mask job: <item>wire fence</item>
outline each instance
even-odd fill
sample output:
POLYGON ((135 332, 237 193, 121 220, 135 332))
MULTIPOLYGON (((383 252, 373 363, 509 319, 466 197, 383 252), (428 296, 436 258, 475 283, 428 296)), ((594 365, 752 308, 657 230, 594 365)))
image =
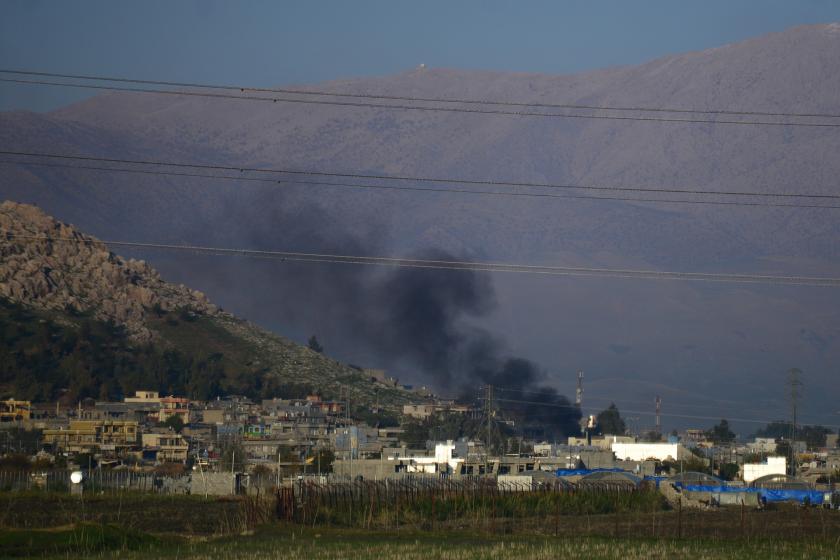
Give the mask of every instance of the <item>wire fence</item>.
POLYGON ((498 482, 489 478, 445 479, 407 478, 402 479, 321 483, 303 480, 277 490, 277 518, 290 522, 309 524, 325 523, 342 526, 361 526, 369 528, 394 528, 407 525, 430 529, 455 521, 476 524, 498 519, 551 518, 568 515, 662 510, 665 506, 664 497, 652 488, 605 482, 580 488, 560 480, 543 483, 498 482))
POLYGON ((42 473, 0 472, 0 527, 47 527, 78 522, 126 523, 141 530, 193 532, 197 534, 237 534, 269 522, 315 527, 326 526, 392 531, 467 529, 487 533, 518 532, 564 536, 594 535, 620 537, 683 538, 703 537, 724 538, 836 538, 840 533, 840 511, 792 504, 773 504, 764 509, 744 505, 688 508, 679 496, 670 500, 652 485, 634 486, 607 481, 577 485, 558 480, 533 483, 511 482, 482 477, 444 479, 418 476, 377 481, 305 479, 279 481, 274 477, 251 477, 242 495, 232 496, 232 485, 224 483, 225 494, 193 492, 193 496, 180 495, 189 476, 175 477, 161 474, 112 471, 91 472, 83 483, 84 491, 73 495, 68 471, 53 471, 42 473))
MULTIPOLYGON (((82 489, 87 492, 104 493, 127 492, 125 491, 175 494, 189 494, 190 476, 175 476, 129 471, 112 471, 95 469, 84 473, 82 489)), ((72 484, 70 478, 71 470, 55 470, 40 472, 14 471, 0 471, 0 491, 69 491, 72 484)))

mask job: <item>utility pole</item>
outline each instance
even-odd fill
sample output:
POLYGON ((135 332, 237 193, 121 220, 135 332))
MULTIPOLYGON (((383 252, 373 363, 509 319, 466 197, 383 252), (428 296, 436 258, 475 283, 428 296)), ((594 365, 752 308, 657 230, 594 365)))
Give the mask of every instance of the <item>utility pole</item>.
POLYGON ((796 476, 796 449, 795 451, 796 437, 797 407, 798 401, 801 395, 801 390, 802 382, 800 378, 802 371, 797 368, 793 368, 788 371, 789 394, 791 401, 792 412, 791 435, 791 462, 790 471, 792 476, 796 476))
POLYGON ((487 437, 488 453, 490 447, 492 423, 492 407, 493 389, 492 385, 487 384, 485 388, 486 393, 485 398, 485 413, 486 423, 487 437))
POLYGON ((661 436, 661 416, 660 418, 661 410, 661 398, 657 394, 655 401, 656 413, 655 417, 656 433, 661 436))
POLYGON ((484 408, 484 416, 486 433, 485 444, 485 474, 489 474, 490 457, 492 441, 491 432, 492 434, 493 410, 492 402, 493 396, 493 388, 491 384, 485 385, 484 408))

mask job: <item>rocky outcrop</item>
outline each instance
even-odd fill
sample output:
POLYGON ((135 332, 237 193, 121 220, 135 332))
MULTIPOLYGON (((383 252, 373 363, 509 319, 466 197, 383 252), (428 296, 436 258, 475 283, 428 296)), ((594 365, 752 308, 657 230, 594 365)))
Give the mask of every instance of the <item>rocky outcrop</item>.
POLYGON ((150 312, 188 309, 194 314, 215 315, 219 311, 201 292, 163 281, 157 272, 143 261, 122 258, 109 251, 104 243, 48 216, 37 207, 7 201, 0 204, 0 297, 41 309, 89 313, 98 320, 112 321, 125 327, 132 339, 142 342, 155 337, 145 324, 150 312))

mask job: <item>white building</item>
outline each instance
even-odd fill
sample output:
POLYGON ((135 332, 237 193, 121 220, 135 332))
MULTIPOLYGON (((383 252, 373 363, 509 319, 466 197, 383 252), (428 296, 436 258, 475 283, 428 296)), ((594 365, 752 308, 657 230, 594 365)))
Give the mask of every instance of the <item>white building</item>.
POLYGON ((642 461, 650 459, 654 459, 662 461, 669 460, 675 461, 685 459, 692 456, 686 448, 678 443, 667 443, 663 442, 651 443, 634 443, 614 442, 610 447, 618 460, 642 461))
POLYGON ((450 440, 445 443, 436 443, 434 456, 418 456, 410 457, 390 458, 387 460, 392 460, 397 461, 405 465, 405 472, 418 473, 429 473, 429 474, 446 472, 453 473, 460 472, 460 466, 465 460, 469 452, 469 443, 465 441, 458 441, 454 442, 450 440))
POLYGON ((774 474, 786 474, 786 457, 767 457, 766 461, 759 463, 745 463, 742 468, 742 477, 745 483, 749 483, 763 476, 774 474))

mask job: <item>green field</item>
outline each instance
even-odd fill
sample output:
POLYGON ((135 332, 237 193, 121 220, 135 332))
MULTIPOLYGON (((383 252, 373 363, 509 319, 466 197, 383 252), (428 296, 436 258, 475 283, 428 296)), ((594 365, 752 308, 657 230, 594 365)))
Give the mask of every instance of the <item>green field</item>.
POLYGON ((169 558, 209 560, 235 558, 258 560, 274 558, 312 560, 343 558, 384 560, 391 558, 410 560, 429 560, 433 559, 462 560, 486 558, 520 560, 533 560, 563 558, 610 559, 624 560, 666 558, 716 559, 781 558, 822 559, 840 557, 837 540, 782 540, 756 539, 750 540, 609 538, 597 537, 542 537, 523 535, 496 535, 463 531, 394 533, 336 529, 277 526, 263 528, 252 534, 208 540, 164 539, 127 531, 111 526, 84 525, 71 528, 36 531, 7 531, 0 533, 0 553, 4 557, 104 558, 148 559, 169 558))
POLYGON ((278 521, 275 499, 232 498, 126 493, 111 495, 88 495, 82 500, 59 492, 0 492, 0 558, 189 558, 304 559, 353 558, 458 559, 489 558, 527 560, 545 558, 615 558, 623 560, 638 558, 762 558, 840 558, 840 512, 814 508, 777 507, 762 511, 738 508, 724 508, 708 511, 660 509, 642 493, 626 503, 608 499, 606 512, 595 495, 556 495, 553 502, 538 494, 501 496, 489 506, 480 500, 464 504, 460 496, 428 503, 423 497, 402 505, 394 515, 382 515, 385 510, 356 502, 356 515, 337 515, 336 510, 314 508, 298 520, 278 521))

